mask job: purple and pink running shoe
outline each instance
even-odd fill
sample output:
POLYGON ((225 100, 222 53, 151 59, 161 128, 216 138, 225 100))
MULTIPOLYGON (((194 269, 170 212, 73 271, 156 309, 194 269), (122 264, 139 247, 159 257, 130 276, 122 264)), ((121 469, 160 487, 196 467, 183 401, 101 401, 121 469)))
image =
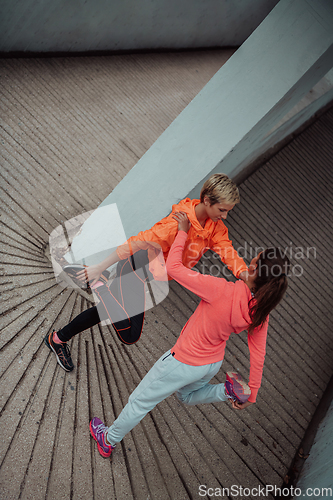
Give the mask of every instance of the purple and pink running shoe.
POLYGON ((251 391, 248 385, 244 382, 242 378, 238 373, 229 371, 226 374, 225 390, 228 397, 239 403, 245 403, 251 395, 251 391))
POLYGON ((95 416, 90 422, 90 433, 97 443, 98 449, 101 455, 106 458, 110 457, 111 453, 115 448, 115 446, 110 445, 106 443, 106 434, 108 429, 100 419, 95 416))

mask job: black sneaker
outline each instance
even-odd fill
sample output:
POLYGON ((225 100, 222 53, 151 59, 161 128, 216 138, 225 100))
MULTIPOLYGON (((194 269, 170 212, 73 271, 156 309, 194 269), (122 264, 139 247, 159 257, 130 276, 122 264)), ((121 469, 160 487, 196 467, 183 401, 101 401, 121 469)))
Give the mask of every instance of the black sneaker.
POLYGON ((69 372, 73 370, 74 366, 71 357, 70 350, 67 343, 63 343, 59 344, 53 341, 53 335, 55 332, 53 331, 45 336, 44 341, 47 346, 55 353, 58 363, 65 371, 69 372))

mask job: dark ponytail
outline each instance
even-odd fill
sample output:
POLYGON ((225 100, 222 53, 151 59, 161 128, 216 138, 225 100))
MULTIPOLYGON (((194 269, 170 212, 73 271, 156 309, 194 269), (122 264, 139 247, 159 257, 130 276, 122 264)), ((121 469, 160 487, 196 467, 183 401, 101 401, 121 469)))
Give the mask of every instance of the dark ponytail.
POLYGON ((251 334, 255 328, 262 326, 266 320, 268 315, 278 304, 282 299, 286 291, 288 284, 287 276, 290 265, 289 259, 285 256, 280 248, 271 247, 263 251, 260 256, 257 263, 257 275, 254 284, 254 296, 249 303, 249 313, 251 321, 248 331, 251 334))

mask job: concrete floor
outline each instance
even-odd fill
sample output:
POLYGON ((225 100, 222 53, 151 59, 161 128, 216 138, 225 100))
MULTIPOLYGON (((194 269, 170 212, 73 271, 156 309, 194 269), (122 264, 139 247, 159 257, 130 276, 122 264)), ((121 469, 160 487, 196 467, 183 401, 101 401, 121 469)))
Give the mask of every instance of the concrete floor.
MULTIPOLYGON (((1 60, 1 187, 3 206, 1 217, 2 252, 0 285, 2 292, 1 341, 1 431, 0 456, 1 499, 7 499, 167 499, 200 499, 199 486, 230 489, 221 498, 240 498, 231 487, 280 486, 333 371, 332 294, 331 274, 333 113, 332 108, 244 182, 240 187, 242 201, 227 218, 230 235, 236 248, 275 245, 287 247, 297 276, 291 279, 287 297, 271 316, 263 382, 256 405, 243 412, 235 412, 226 404, 185 407, 173 396, 160 404, 119 444, 111 462, 102 458, 89 434, 89 419, 96 414, 109 423, 119 414, 129 395, 154 362, 174 341, 199 300, 174 282, 167 299, 146 314, 144 333, 136 346, 121 345, 110 326, 96 327, 74 338, 71 347, 76 370, 66 375, 42 341, 47 331, 64 325, 76 314, 90 305, 83 297, 56 284, 46 252, 49 234, 63 221, 96 208, 179 113, 232 54, 232 50, 168 54, 129 55, 94 58, 22 59, 1 60)), ((226 371, 233 368, 247 377, 249 367, 246 334, 230 338, 223 366, 215 381, 222 382, 226 371)), ((217 273, 219 262, 211 254, 198 268, 217 273)))

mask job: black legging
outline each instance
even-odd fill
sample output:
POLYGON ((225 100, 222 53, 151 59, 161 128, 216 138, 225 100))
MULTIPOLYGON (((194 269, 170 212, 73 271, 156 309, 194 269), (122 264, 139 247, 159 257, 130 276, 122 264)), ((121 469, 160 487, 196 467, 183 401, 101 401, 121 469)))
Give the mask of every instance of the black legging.
POLYGON ((142 331, 145 313, 145 282, 154 278, 148 270, 148 260, 147 251, 141 250, 129 258, 118 263, 117 268, 117 278, 114 279, 110 286, 104 285, 97 287, 94 291, 100 301, 96 306, 84 311, 73 319, 69 324, 57 332, 59 339, 65 342, 69 341, 75 335, 97 324, 106 319, 110 319, 113 326, 121 341, 127 344, 132 344, 138 341, 141 335, 142 331))

